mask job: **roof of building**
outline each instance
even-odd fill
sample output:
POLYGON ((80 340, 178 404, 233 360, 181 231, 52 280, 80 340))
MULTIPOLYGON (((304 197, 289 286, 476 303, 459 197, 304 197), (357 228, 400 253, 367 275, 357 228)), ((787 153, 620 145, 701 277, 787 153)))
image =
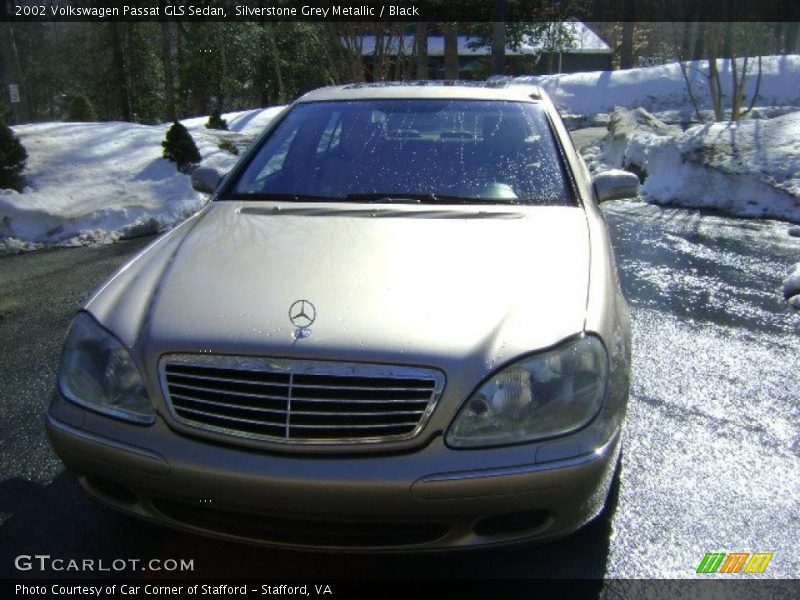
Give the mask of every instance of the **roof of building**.
MULTIPOLYGON (((574 43, 562 49, 562 53, 583 54, 611 54, 611 49, 603 40, 583 23, 575 21, 562 23, 570 32, 574 43)), ((404 54, 409 55, 413 53, 415 40, 413 35, 393 36, 386 35, 382 40, 383 52, 391 55, 404 54)), ((473 47, 480 42, 479 38, 474 36, 458 35, 458 56, 483 56, 491 54, 491 49, 489 44, 473 47)), ((506 46, 506 55, 533 55, 541 53, 545 47, 542 39, 537 39, 527 36, 518 48, 506 46)), ((428 56, 444 56, 444 37, 428 35, 428 56)), ((372 35, 355 36, 361 43, 361 55, 368 56, 375 54, 376 48, 376 36, 372 35)))

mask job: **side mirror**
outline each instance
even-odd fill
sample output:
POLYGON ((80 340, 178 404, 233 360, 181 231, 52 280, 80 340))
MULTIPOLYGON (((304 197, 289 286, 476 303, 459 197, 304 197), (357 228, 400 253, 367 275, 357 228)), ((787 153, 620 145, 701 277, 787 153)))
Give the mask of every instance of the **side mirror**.
POLYGON ((194 169, 191 175, 191 183, 193 188, 198 191, 211 194, 215 191, 224 174, 211 167, 199 167, 194 169))
POLYGON ((638 195, 640 186, 638 176, 624 170, 614 169, 612 170, 604 171, 594 176, 592 180, 597 196, 599 202, 618 199, 634 198, 638 195))

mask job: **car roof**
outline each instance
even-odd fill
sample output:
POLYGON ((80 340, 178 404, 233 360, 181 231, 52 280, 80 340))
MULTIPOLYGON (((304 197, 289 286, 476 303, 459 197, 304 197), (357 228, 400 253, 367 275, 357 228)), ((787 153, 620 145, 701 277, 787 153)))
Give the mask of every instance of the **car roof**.
POLYGON ((452 81, 404 81, 400 82, 357 83, 321 88, 310 92, 300 97, 297 101, 302 103, 324 101, 386 99, 459 99, 480 100, 525 101, 529 102, 542 100, 545 96, 540 87, 524 84, 515 84, 504 81, 472 82, 452 81))

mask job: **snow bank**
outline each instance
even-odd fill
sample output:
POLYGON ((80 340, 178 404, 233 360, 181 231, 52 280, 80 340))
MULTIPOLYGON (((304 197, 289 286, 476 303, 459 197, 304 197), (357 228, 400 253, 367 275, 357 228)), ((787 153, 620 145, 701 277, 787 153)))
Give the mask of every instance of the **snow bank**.
POLYGON ((644 161, 641 155, 644 148, 656 138, 664 138, 672 140, 683 132, 679 127, 667 125, 642 108, 631 110, 617 108, 611 115, 608 126, 609 133, 602 143, 602 163, 628 168, 632 166, 640 167, 644 161))
POLYGON ((618 109, 612 114, 608 134, 599 145, 587 151, 587 157, 594 170, 602 165, 632 170, 644 178, 643 197, 650 202, 688 207, 717 209, 737 216, 777 218, 800 223, 800 111, 771 119, 724 122, 696 126, 685 131, 663 124, 643 110, 629 111, 618 109))
MULTIPOLYGON (((45 123, 19 126, 14 128, 29 154, 23 193, 0 189, 0 253, 24 251, 52 245, 81 245, 113 242, 121 238, 158 232, 173 226, 198 210, 207 202, 207 197, 193 190, 188 176, 178 172, 174 164, 162 158, 162 143, 169 125, 148 126, 122 122, 99 123, 45 123)), ((227 171, 238 158, 234 151, 242 151, 279 111, 280 107, 228 114, 233 131, 228 132, 204 129, 207 117, 188 120, 194 138, 203 159, 202 164, 227 171)))
MULTIPOLYGON (((629 108, 643 107, 650 112, 676 111, 686 120, 693 111, 685 84, 678 62, 664 65, 626 70, 537 76, 516 77, 514 82, 538 84, 547 91, 561 111, 569 115, 592 116, 602 113, 609 113, 617 106, 629 108)), ((798 86, 800 79, 800 55, 762 57, 762 81, 757 105, 766 107, 793 106, 800 105, 798 86)), ((705 75, 707 61, 689 62, 689 77, 701 107, 710 108, 708 87, 705 75)), ((731 81, 730 60, 719 60, 720 75, 725 99, 725 105, 729 105, 731 81)), ((748 78, 747 93, 749 98, 755 87, 756 78, 754 74, 748 78)))
MULTIPOLYGON (((203 196, 193 191, 188 177, 177 173, 174 164, 160 157, 161 145, 167 126, 155 127, 116 122, 108 123, 48 123, 20 126, 14 129, 30 154, 24 180, 27 186, 21 194, 5 189, 0 197, 0 236, 31 242, 49 244, 67 243, 108 242, 138 233, 156 232, 177 222, 201 208, 204 202, 203 196)), ((209 153, 209 147, 201 147, 201 152, 209 153)))

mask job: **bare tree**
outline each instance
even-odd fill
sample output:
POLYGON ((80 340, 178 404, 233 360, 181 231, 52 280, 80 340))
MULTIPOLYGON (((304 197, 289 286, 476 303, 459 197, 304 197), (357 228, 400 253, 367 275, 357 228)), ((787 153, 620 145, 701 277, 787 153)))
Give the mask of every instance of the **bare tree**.
POLYGON ((757 24, 753 24, 748 27, 739 27, 738 36, 734 33, 731 38, 731 55, 730 59, 732 80, 731 120, 736 121, 745 117, 752 111, 759 96, 762 78, 762 64, 761 47, 765 29, 757 24), (756 78, 754 90, 747 108, 743 108, 746 102, 746 87, 748 78, 752 73, 754 62, 756 66, 756 78), (741 57, 737 59, 737 43, 742 48, 741 57), (756 53, 757 57, 753 60, 752 53, 756 53))
MULTIPOLYGON (((693 68, 706 78, 714 121, 732 120, 736 121, 746 117, 752 110, 759 96, 762 77, 762 60, 760 54, 765 29, 762 25, 754 23, 731 23, 708 22, 702 24, 702 46, 706 54, 704 58, 705 70, 703 70, 701 61, 696 61, 693 68), (731 82, 730 89, 730 110, 726 112, 720 66, 727 65, 730 71, 731 82), (748 104, 746 96, 747 83, 756 65, 756 78, 754 90, 748 104), (758 54, 756 58, 751 57, 753 53, 758 54)), ((680 56, 679 63, 689 97, 699 121, 703 120, 699 103, 689 75, 690 63, 686 61, 684 56, 680 56)))
POLYGON ((722 102, 722 91, 719 70, 718 60, 720 56, 720 46, 721 42, 720 27, 720 23, 705 23, 705 47, 707 52, 707 56, 708 74, 707 72, 709 91, 715 121, 720 121, 724 119, 724 114, 722 102))
POLYGON ((342 58, 344 62, 346 77, 349 81, 364 81, 365 71, 363 57, 363 44, 364 38, 358 23, 351 23, 340 23, 330 29, 332 37, 331 43, 340 45, 343 50, 342 54, 342 58))
POLYGON ((378 23, 373 27, 375 44, 373 54, 373 79, 377 81, 384 81, 391 78, 393 70, 396 74, 404 72, 404 63, 408 60, 410 53, 406 52, 404 29, 404 23, 396 23, 382 24, 378 23))

